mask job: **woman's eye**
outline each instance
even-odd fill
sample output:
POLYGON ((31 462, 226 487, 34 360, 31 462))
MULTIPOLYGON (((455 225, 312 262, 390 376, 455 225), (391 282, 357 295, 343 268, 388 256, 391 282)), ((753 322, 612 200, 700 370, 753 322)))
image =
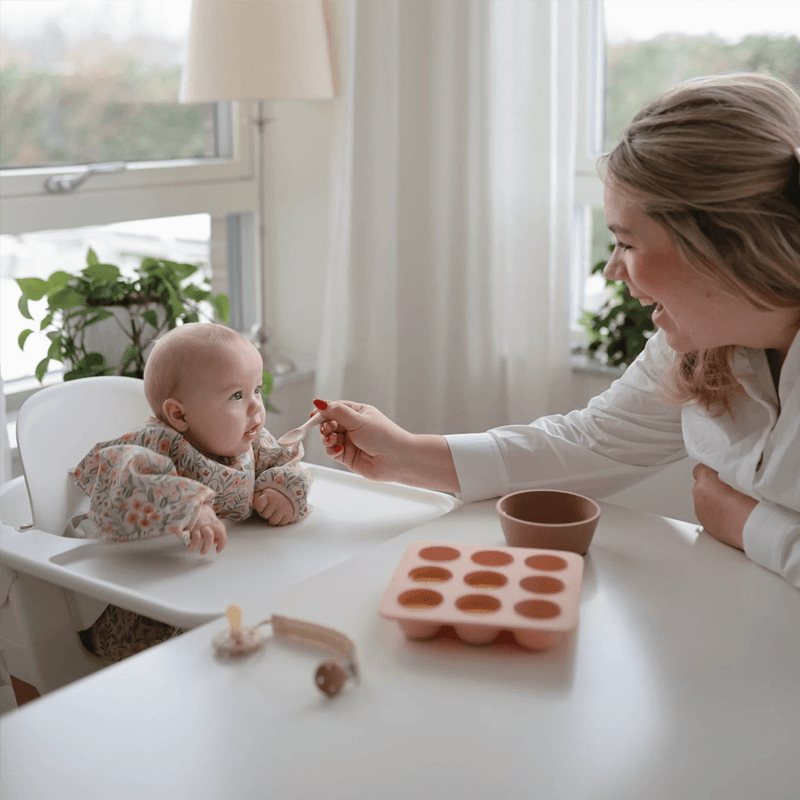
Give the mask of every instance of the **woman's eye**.
POLYGON ((620 249, 624 251, 630 250, 631 246, 625 244, 620 242, 615 242, 615 248, 620 249))

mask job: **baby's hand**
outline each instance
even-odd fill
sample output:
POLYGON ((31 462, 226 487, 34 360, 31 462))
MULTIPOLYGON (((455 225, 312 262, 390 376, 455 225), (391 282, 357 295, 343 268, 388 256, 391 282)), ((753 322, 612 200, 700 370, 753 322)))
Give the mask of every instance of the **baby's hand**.
POLYGON ((224 525, 219 519, 210 505, 204 504, 194 525, 191 529, 185 529, 182 533, 182 538, 188 537, 188 548, 191 552, 201 546, 200 553, 204 556, 216 543, 216 553, 222 552, 227 542, 227 533, 224 525))
POLYGON ((280 492, 271 488, 266 488, 254 494, 253 506, 256 511, 273 526, 283 526, 290 522, 294 514, 294 509, 290 500, 280 492))

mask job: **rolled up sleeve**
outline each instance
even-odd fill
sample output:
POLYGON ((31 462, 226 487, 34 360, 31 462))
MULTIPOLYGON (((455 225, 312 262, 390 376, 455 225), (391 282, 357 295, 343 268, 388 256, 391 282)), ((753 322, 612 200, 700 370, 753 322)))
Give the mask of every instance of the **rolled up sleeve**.
POLYGON ((744 527, 743 536, 744 551, 749 558, 764 567, 782 576, 796 587, 800 589, 800 514, 777 504, 761 501, 751 512, 744 527))

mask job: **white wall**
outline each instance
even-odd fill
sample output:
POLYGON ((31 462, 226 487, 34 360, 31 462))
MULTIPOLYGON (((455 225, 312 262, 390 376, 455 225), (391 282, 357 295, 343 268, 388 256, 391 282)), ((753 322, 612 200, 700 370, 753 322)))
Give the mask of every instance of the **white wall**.
POLYGON ((267 258, 276 275, 276 294, 282 299, 276 314, 276 332, 284 348, 311 354, 316 353, 319 341, 324 294, 324 282, 327 269, 333 140, 333 122, 337 100, 308 102, 272 102, 267 113, 275 120, 268 126, 266 203, 266 220, 267 258))

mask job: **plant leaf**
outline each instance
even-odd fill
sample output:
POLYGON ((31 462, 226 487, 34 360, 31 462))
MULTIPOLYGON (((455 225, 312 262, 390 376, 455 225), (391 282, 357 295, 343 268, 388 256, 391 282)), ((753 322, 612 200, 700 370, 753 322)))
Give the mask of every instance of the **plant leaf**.
POLYGON ((152 309, 148 309, 142 313, 142 317, 150 326, 154 328, 158 328, 159 326, 158 316, 156 311, 152 309))
POLYGON ((110 264, 95 264, 82 269, 82 274, 91 280, 95 280, 103 282, 113 282, 117 280, 121 277, 121 271, 117 266, 110 264))
POLYGON ((186 263, 181 263, 169 261, 165 261, 164 264, 174 272, 178 277, 181 282, 198 271, 199 267, 195 265, 186 263))
POLYGON ((274 386, 274 379, 272 375, 269 371, 265 370, 262 373, 262 392, 265 402, 272 391, 274 386))
POLYGON ((36 378, 42 383, 45 372, 46 373, 49 362, 49 357, 45 357, 42 361, 40 361, 36 368, 35 373, 36 378))
POLYGON ((84 305, 86 301, 86 297, 73 289, 68 288, 64 288, 56 291, 49 299, 49 305, 50 309, 65 309, 77 307, 84 305))
POLYGON ((18 344, 20 349, 23 350, 27 338, 34 332, 30 329, 24 329, 20 334, 18 338, 18 344))
POLYGON ((154 258, 150 257, 145 257, 142 261, 140 267, 138 271, 147 273, 151 272, 159 267, 160 262, 154 258))
POLYGON ((51 294, 56 290, 65 286, 73 277, 73 276, 64 271, 57 271, 52 273, 47 280, 48 289, 46 293, 51 294))
POLYGON ((184 295, 195 301, 200 302, 207 300, 211 298, 211 293, 196 285, 191 284, 181 288, 184 295))
POLYGON ((90 247, 87 253, 87 265, 91 267, 99 264, 99 260, 94 250, 90 247))
POLYGON ((99 311, 93 316, 85 318, 83 325, 87 327, 105 319, 109 318, 114 316, 112 312, 104 309, 99 311))
POLYGON ((139 349, 134 345, 128 345, 125 350, 122 357, 120 366, 121 372, 125 370, 131 362, 136 361, 139 351, 139 349))
POLYGON ((17 284, 28 299, 35 300, 39 300, 43 298, 47 292, 48 286, 48 282, 38 278, 21 278, 16 280, 17 284))
POLYGON ((33 318, 29 311, 28 306, 28 301, 27 297, 24 293, 20 295, 18 303, 18 308, 23 317, 30 320, 33 320, 33 318))
POLYGON ((227 296, 223 294, 219 294, 211 297, 211 302, 217 316, 223 323, 227 324, 229 319, 230 302, 227 296))

